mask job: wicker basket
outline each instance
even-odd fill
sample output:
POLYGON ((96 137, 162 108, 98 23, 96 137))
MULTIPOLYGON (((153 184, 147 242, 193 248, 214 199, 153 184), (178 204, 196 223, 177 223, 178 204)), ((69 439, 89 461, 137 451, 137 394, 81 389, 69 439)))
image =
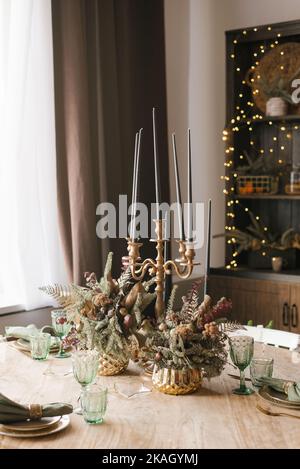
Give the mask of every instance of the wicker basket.
MULTIPOLYGON (((264 77, 268 83, 272 83, 278 79, 282 79, 287 82, 295 78, 299 78, 299 73, 297 73, 300 67, 300 44, 297 42, 288 42, 278 45, 267 52, 266 52, 260 60, 258 65, 253 69, 251 68, 248 72, 245 78, 252 90, 253 94, 253 99, 257 107, 265 114, 267 110, 266 108, 269 97, 264 92, 261 77, 264 77)), ((299 104, 293 105, 292 114, 299 112, 299 104)), ((287 91, 291 93, 293 92, 293 88, 291 87, 287 91)))
POLYGON ((201 385, 202 381, 202 374, 201 370, 197 369, 184 369, 180 370, 169 368, 159 368, 155 364, 152 377, 153 387, 159 391, 166 394, 175 395, 182 395, 192 393, 198 390, 201 385))
POLYGON ((129 358, 125 359, 109 354, 104 354, 100 356, 99 363, 98 375, 103 376, 111 376, 119 374, 123 372, 127 367, 129 362, 129 358))
POLYGON ((276 194, 278 191, 278 178, 273 176, 263 175, 241 175, 237 177, 237 192, 239 195, 264 194, 276 194))

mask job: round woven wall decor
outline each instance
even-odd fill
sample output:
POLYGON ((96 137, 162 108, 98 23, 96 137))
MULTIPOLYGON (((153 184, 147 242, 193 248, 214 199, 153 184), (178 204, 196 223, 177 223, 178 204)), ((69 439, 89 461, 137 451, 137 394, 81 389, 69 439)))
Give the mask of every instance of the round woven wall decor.
MULTIPOLYGON (((266 103, 269 98, 264 94, 260 80, 262 76, 268 83, 272 83, 280 78, 286 81, 289 81, 295 78, 300 78, 300 43, 291 42, 276 46, 263 56, 259 63, 254 69, 250 69, 247 74, 246 79, 252 90, 253 99, 258 109, 265 113, 266 109, 266 103)), ((294 105, 294 112, 298 112, 299 105, 294 105)), ((290 94, 294 88, 289 87, 290 94)))

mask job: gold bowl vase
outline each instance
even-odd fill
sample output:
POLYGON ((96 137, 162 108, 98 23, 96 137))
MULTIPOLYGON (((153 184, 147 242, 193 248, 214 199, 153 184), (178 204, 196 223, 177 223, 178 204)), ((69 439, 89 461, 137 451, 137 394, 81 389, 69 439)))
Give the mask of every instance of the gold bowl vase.
POLYGON ((201 386, 202 380, 202 375, 201 370, 197 369, 181 369, 181 370, 170 368, 159 368, 156 364, 153 371, 152 380, 154 388, 163 393, 173 395, 180 395, 192 393, 196 391, 201 386))
POLYGON ((99 361, 98 375, 105 376, 111 376, 119 374, 123 372, 127 368, 129 361, 128 357, 126 359, 110 354, 104 354, 100 356, 99 361))

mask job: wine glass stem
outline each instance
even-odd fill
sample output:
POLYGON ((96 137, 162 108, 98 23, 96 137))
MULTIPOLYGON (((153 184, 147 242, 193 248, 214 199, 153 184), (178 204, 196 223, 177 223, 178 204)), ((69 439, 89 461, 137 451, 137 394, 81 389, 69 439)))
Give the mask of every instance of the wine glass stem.
POLYGON ((59 353, 60 356, 63 356, 64 355, 63 344, 63 337, 60 337, 59 353))
POLYGON ((244 370, 240 370, 240 389, 243 390, 246 388, 245 383, 245 374, 244 370))

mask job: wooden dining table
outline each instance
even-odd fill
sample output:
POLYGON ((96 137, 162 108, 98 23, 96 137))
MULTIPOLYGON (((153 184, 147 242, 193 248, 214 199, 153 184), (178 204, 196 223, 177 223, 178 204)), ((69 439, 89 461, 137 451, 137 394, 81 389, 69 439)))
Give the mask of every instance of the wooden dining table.
MULTIPOLYGON (((232 395, 232 389, 238 385, 238 380, 228 374, 238 375, 238 371, 228 363, 221 376, 205 381, 197 393, 183 396, 169 396, 152 389, 151 376, 146 375, 136 364, 130 363, 127 371, 122 375, 111 377, 99 377, 99 382, 108 389, 108 406, 104 422, 99 425, 88 425, 81 415, 71 414, 69 426, 62 431, 52 435, 34 438, 14 438, 0 435, 0 449, 60 449, 65 448, 100 449, 130 449, 135 448, 158 449, 249 448, 300 448, 300 420, 283 416, 271 416, 261 413, 256 407, 257 398, 255 393, 249 396, 232 395)), ((58 359, 51 357, 43 362, 34 361, 27 353, 16 350, 10 343, 2 343, 0 347, 0 393, 23 403, 34 403, 67 402, 76 405, 81 388, 74 378, 71 369, 71 359, 58 359)), ((266 346, 262 352, 260 343, 255 345, 255 355, 259 356, 263 353, 267 356, 274 358, 274 376, 300 381, 300 366, 296 356, 289 350, 266 346)))

